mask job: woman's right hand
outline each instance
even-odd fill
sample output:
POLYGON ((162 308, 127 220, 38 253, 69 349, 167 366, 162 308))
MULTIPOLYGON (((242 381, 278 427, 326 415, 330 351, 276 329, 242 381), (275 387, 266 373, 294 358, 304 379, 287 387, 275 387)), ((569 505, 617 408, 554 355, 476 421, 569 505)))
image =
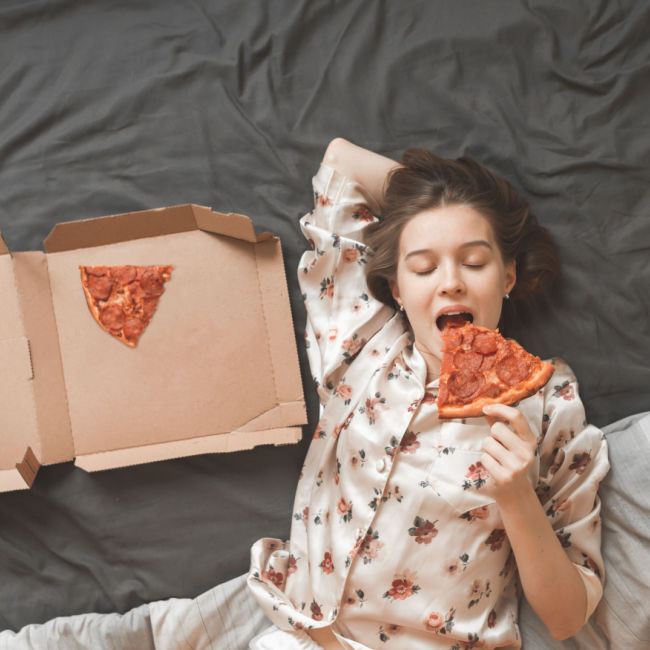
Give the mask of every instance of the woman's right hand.
POLYGON ((322 162, 332 168, 363 186, 373 203, 370 207, 374 214, 379 213, 383 197, 386 180, 390 171, 400 165, 396 161, 356 145, 338 136, 329 143, 322 162))

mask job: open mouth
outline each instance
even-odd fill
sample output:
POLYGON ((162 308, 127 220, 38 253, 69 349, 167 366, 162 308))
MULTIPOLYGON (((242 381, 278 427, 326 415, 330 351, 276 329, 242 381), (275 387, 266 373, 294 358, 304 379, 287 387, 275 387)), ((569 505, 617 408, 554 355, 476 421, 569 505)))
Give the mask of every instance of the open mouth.
POLYGON ((436 320, 436 325, 442 333, 447 327, 460 327, 468 323, 473 323, 473 315, 467 312, 450 312, 439 316, 436 320))

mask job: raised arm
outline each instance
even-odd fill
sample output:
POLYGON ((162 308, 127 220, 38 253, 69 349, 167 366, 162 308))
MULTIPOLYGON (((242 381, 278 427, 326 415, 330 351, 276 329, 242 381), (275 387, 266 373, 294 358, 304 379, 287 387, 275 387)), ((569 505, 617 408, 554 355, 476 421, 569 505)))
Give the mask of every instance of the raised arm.
POLYGON ((327 148, 322 162, 363 186, 374 203, 371 207, 373 213, 377 213, 382 200, 386 180, 390 171, 399 165, 396 161, 356 145, 342 138, 335 138, 330 143, 327 148))

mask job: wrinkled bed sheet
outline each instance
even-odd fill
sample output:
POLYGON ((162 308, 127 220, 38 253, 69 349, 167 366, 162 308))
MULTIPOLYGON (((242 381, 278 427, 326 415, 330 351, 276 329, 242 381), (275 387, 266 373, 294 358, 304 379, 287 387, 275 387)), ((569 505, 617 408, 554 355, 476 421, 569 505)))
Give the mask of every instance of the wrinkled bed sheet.
POLYGON ((600 426, 650 409, 650 181, 648 162, 648 116, 650 112, 650 4, 625 0, 574 3, 552 0, 474 2, 467 0, 384 2, 296 0, 85 2, 69 0, 15 0, 0 4, 0 230, 11 250, 36 250, 56 222, 191 202, 250 215, 257 229, 274 231, 282 240, 310 422, 299 445, 176 460, 88 475, 70 463, 43 468, 31 490, 0 495, 0 629, 14 629, 58 616, 92 611, 121 613, 155 599, 192 598, 246 571, 250 544, 260 536, 287 537, 293 492, 318 409, 302 346, 303 310, 294 270, 305 244, 296 223, 312 202, 310 180, 331 137, 340 135, 392 157, 411 146, 424 146, 446 156, 471 155, 511 180, 528 195, 539 218, 556 236, 563 264, 562 282, 516 334, 520 342, 540 356, 562 355, 577 372, 589 420, 600 426))

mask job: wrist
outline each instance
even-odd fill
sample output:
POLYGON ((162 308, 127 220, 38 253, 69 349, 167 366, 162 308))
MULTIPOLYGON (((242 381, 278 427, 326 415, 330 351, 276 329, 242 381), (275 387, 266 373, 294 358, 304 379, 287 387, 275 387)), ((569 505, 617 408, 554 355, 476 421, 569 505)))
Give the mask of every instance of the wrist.
POLYGON ((529 479, 526 477, 520 485, 513 486, 509 489, 503 489, 496 492, 494 496, 497 504, 502 515, 506 513, 530 511, 531 508, 537 508, 541 507, 535 491, 529 479))

